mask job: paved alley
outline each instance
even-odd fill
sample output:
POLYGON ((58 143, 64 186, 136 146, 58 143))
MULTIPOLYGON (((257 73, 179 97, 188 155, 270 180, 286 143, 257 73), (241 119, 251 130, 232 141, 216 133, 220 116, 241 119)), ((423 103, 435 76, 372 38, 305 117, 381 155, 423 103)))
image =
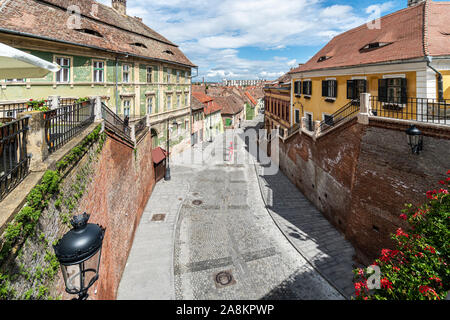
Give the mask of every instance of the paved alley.
MULTIPOLYGON (((200 300, 219 299, 345 299, 348 284, 345 280, 335 279, 323 271, 314 261, 328 257, 334 259, 327 247, 312 244, 309 240, 304 242, 305 253, 298 249, 303 244, 290 240, 290 233, 297 240, 307 238, 301 224, 302 219, 310 220, 311 232, 326 229, 326 237, 335 237, 335 246, 347 250, 330 268, 334 272, 349 273, 351 286, 351 266, 348 261, 352 248, 347 248, 342 236, 324 219, 310 219, 319 213, 301 195, 294 187, 278 176, 269 177, 259 176, 260 167, 246 149, 243 129, 236 129, 216 138, 213 143, 205 143, 174 157, 171 161, 172 181, 162 181, 157 184, 140 223, 119 289, 118 299, 185 299, 200 300), (276 199, 276 205, 268 204, 265 195, 268 187, 279 188, 276 199), (288 201, 295 206, 282 208, 282 204, 288 201), (313 257, 312 263, 304 259, 313 257), (297 214, 303 218, 295 220, 297 214), (286 228, 292 228, 289 235, 286 228)), ((244 124, 250 127, 258 123, 254 121, 244 124)))

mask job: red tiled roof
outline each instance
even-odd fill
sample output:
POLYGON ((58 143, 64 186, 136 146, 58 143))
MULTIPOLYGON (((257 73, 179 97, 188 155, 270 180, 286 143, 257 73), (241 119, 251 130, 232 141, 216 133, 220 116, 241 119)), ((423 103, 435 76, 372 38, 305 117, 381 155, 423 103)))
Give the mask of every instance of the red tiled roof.
POLYGON ((167 152, 163 149, 161 147, 157 147, 151 151, 152 158, 154 163, 157 164, 163 161, 167 156, 167 152))
POLYGON ((207 103, 205 102, 211 101, 214 99, 210 97, 209 96, 202 92, 196 91, 198 92, 192 92, 192 96, 202 103, 207 103))
POLYGON ((221 113, 224 114, 229 114, 233 115, 238 113, 242 111, 243 109, 243 101, 239 101, 236 96, 230 95, 229 96, 219 97, 214 97, 214 101, 221 107, 221 113))
POLYGON ((4 3, 0 17, 0 32, 20 32, 29 35, 52 40, 73 43, 79 45, 148 58, 177 63, 190 67, 195 66, 181 51, 177 46, 145 25, 139 19, 120 14, 110 7, 98 3, 92 0, 47 0, 43 1, 29 0, 17 0, 4 3), (101 37, 81 32, 67 27, 67 23, 71 20, 71 14, 66 8, 71 5, 77 5, 81 10, 80 29, 89 29, 99 33, 101 37), (135 43, 142 43, 145 47, 131 45, 135 43), (166 53, 167 49, 174 54, 166 53))
POLYGON ((247 90, 245 93, 250 100, 255 107, 257 104, 257 102, 255 100, 247 90))
POLYGON ((222 110, 221 106, 216 103, 215 101, 211 101, 208 105, 209 106, 205 107, 205 112, 204 110, 205 115, 208 115, 222 110))
POLYGON ((401 60, 406 60, 424 57, 426 53, 430 55, 450 55, 450 36, 443 34, 450 33, 450 3, 429 1, 392 13, 379 19, 381 29, 369 28, 366 24, 343 33, 335 37, 322 49, 305 64, 293 69, 288 73, 293 73, 333 68, 345 67, 401 60), (360 50, 369 44, 377 42, 390 44, 382 47, 365 50, 360 50), (325 56, 332 57, 323 61, 319 62, 319 58, 325 56), (424 37, 424 28, 426 31, 424 37))

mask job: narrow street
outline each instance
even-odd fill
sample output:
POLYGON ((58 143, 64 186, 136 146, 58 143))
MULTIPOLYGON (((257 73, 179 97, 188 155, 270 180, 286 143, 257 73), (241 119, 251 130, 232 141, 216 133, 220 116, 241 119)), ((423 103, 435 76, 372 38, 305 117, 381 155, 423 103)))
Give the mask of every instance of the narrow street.
MULTIPOLYGON (((118 299, 220 299, 345 299, 345 294, 316 266, 306 260, 307 255, 301 254, 283 230, 284 224, 274 218, 263 196, 267 186, 258 174, 259 166, 249 154, 242 139, 243 127, 219 136, 211 143, 205 143, 171 159, 171 181, 162 181, 157 184, 141 220, 119 289, 118 299)), ((306 215, 318 214, 304 197, 302 205, 306 215)), ((318 228, 324 226, 327 222, 322 216, 317 223, 318 228)), ((333 242, 338 243, 344 238, 335 230, 337 237, 333 242)), ((251 127, 256 125, 257 121, 247 121, 244 126, 251 127)), ((284 197, 293 197, 286 188, 284 197)), ((351 264, 347 272, 351 280, 351 264)), ((337 261, 335 268, 345 262, 337 261)), ((290 226, 294 231, 295 225, 290 226)))

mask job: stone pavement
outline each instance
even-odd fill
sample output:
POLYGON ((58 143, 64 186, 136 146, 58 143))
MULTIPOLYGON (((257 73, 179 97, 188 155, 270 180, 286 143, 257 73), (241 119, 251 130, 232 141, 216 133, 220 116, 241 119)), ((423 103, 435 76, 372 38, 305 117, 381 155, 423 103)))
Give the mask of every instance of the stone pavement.
POLYGON ((317 271, 344 295, 349 298, 354 294, 353 275, 351 271, 354 266, 353 256, 355 252, 352 246, 339 231, 335 229, 319 211, 290 181, 281 171, 274 175, 264 175, 264 165, 255 162, 255 167, 258 173, 259 183, 268 210, 276 224, 290 242, 311 264, 317 271))
MULTIPOLYGON (((259 167, 248 155, 241 128, 216 137, 213 143, 204 143, 171 158, 172 181, 160 181, 156 186, 139 225, 118 292, 118 299, 191 299, 196 300, 275 299, 344 299, 343 293, 348 289, 347 278, 352 276, 352 266, 348 264, 351 252, 342 237, 304 198, 301 194, 284 176, 258 177, 259 167), (273 200, 268 209, 262 195, 267 194, 268 188, 272 189, 273 200), (166 214, 164 222, 150 221, 155 214, 166 214), (228 272, 223 283, 224 277, 218 276, 222 272, 228 272), (311 259, 311 264, 305 258, 311 259)), ((247 122, 248 127, 258 122, 247 122)))
POLYGON ((177 299, 189 300, 280 299, 343 299, 342 295, 318 274, 290 244, 276 226, 265 208, 258 185, 258 179, 253 165, 238 161, 246 157, 245 143, 238 136, 243 130, 236 130, 216 139, 213 144, 203 145, 205 163, 201 165, 191 165, 192 175, 190 182, 191 188, 181 209, 175 242, 175 294, 177 299), (227 272, 233 276, 226 285, 216 281, 217 275, 222 272, 227 272))
POLYGON ((118 292, 117 300, 171 300, 175 299, 173 287, 173 259, 174 251, 173 242, 179 210, 189 191, 189 184, 186 178, 190 176, 190 169, 178 168, 172 172, 172 178, 169 182, 163 180, 157 183, 145 209, 136 233, 131 251, 121 281, 118 292), (161 214, 165 215, 161 221, 151 221, 162 217, 161 214))

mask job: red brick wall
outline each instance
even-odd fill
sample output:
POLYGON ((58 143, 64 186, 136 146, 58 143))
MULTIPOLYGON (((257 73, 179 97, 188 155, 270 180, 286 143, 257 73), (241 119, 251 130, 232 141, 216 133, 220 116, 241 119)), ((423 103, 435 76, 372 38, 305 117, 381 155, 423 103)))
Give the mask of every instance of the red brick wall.
POLYGON ((91 214, 90 223, 97 223, 106 228, 105 238, 103 242, 103 247, 99 279, 89 291, 90 299, 115 299, 120 280, 130 251, 136 229, 138 225, 144 209, 155 184, 153 163, 151 156, 151 134, 147 135, 138 145, 136 154, 130 147, 108 137, 105 143, 99 160, 96 165, 97 169, 87 193, 81 201, 79 211, 84 211, 91 214))
POLYGON ((296 135, 284 144, 280 140, 280 168, 303 193, 355 246, 359 260, 367 264, 380 253, 381 248, 392 246, 391 235, 398 227, 403 226, 403 221, 398 218, 405 203, 419 204, 425 201, 425 192, 431 188, 435 188, 437 181, 442 180, 450 165, 450 130, 445 134, 425 128, 420 128, 424 133, 425 150, 418 156, 411 153, 406 141, 406 126, 395 122, 380 124, 372 120, 368 126, 356 123, 356 119, 315 141, 306 134, 296 135))

